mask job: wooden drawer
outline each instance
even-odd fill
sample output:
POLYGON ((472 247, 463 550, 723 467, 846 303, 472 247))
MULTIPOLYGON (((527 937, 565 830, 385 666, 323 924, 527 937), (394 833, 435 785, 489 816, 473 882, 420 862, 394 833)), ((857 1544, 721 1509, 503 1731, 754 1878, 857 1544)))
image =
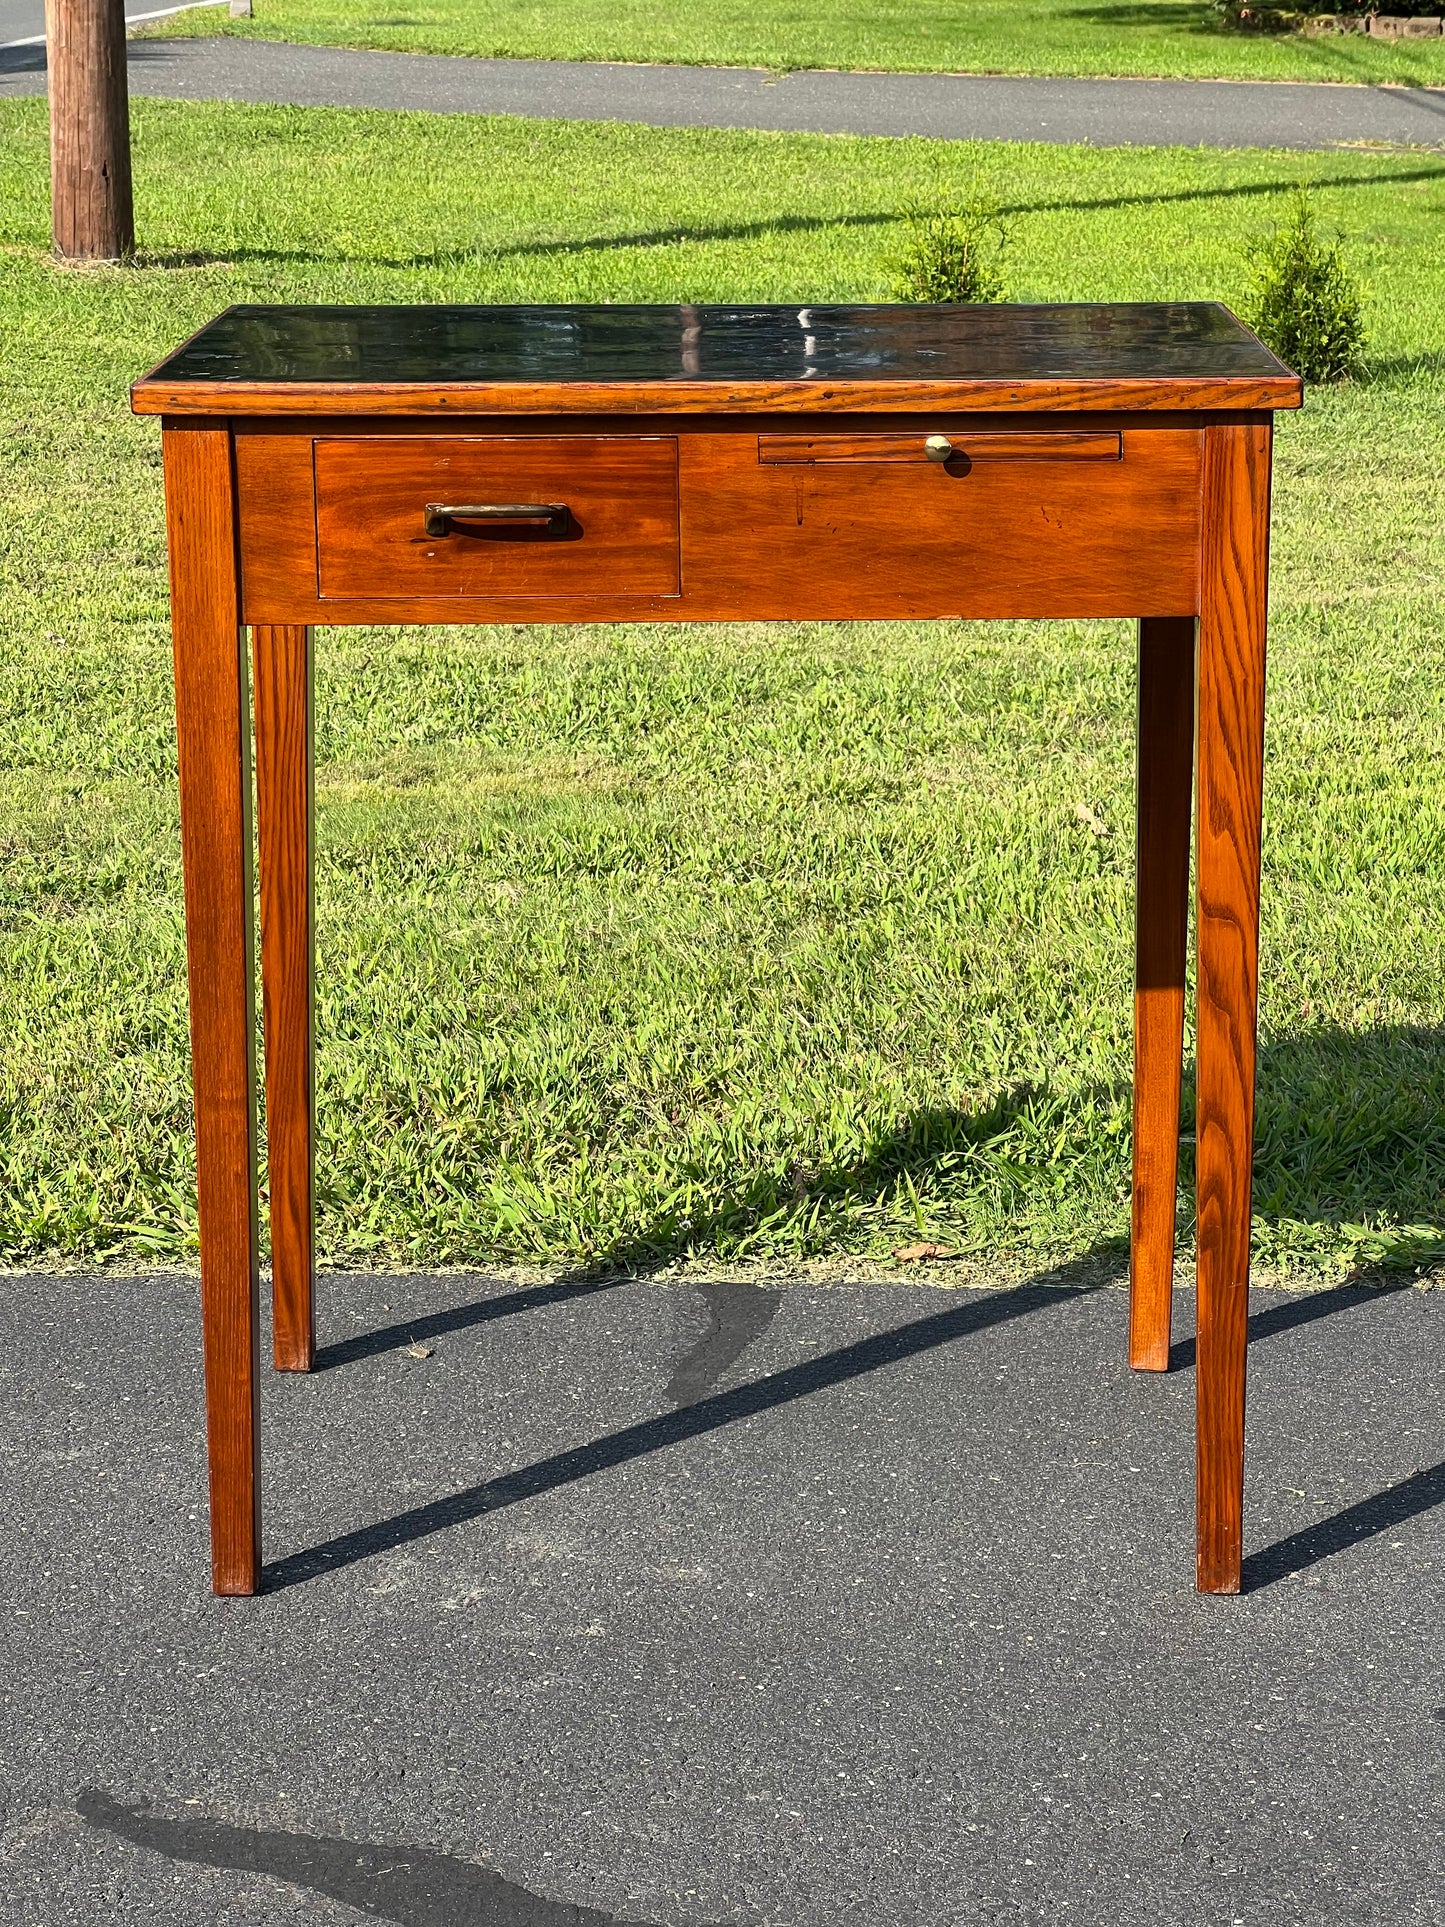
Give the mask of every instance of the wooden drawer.
POLYGON ((682 509, 685 595, 717 613, 811 614, 816 617, 1053 616, 1190 613, 1196 607, 1202 440, 1198 427, 1080 427, 1046 417, 1031 423, 956 420, 845 431, 782 428, 683 445, 682 509))
POLYGON ((670 436, 385 436, 325 436, 313 442, 317 579, 320 598, 378 600, 677 595, 680 587, 677 440, 670 436))

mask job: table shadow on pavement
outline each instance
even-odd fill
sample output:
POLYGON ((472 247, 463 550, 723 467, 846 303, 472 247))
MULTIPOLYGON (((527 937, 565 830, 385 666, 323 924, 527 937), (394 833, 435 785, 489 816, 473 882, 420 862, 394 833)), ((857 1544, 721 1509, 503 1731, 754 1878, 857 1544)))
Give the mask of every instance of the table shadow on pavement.
POLYGON ((1077 1290, 1064 1283, 1033 1283, 988 1293, 720 1393, 698 1396, 769 1322, 777 1302, 754 1318, 739 1321, 735 1294, 727 1328, 719 1317, 698 1350, 679 1365, 670 1384, 675 1396, 679 1383, 688 1400, 674 1409, 453 1494, 449 1494, 289 1556, 264 1568, 264 1589, 271 1593, 536 1497, 587 1476, 695 1438, 1072 1297, 1077 1290))
MULTIPOLYGON (((264 1590, 275 1592, 550 1492, 577 1480, 681 1443, 1002 1323, 1041 1311, 1084 1289, 1071 1276, 1098 1273, 1097 1258, 1049 1274, 1050 1282, 1036 1281, 978 1297, 720 1393, 711 1389, 771 1323, 782 1300, 782 1291, 741 1281, 712 1281, 694 1288, 708 1314, 708 1328, 677 1363, 665 1392, 675 1409, 287 1556, 264 1569, 264 1590)), ((1245 1558, 1242 1580, 1246 1592, 1292 1577, 1334 1554, 1399 1526, 1445 1501, 1444 1462, 1414 1474, 1245 1558)), ((615 1287, 615 1282, 583 1278, 497 1295, 353 1336, 321 1350, 317 1366, 328 1369, 439 1335, 615 1287)), ((1291 1294, 1250 1312, 1250 1345, 1365 1304, 1404 1286, 1349 1283, 1328 1289, 1291 1294)), ((1192 1336, 1171 1344, 1170 1371, 1193 1368, 1196 1343, 1192 1336)))

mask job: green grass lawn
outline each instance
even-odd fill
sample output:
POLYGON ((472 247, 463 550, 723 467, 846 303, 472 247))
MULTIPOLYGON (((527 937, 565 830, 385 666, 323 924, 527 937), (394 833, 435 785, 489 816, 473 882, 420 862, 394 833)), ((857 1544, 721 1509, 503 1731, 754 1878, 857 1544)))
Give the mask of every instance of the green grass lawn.
POLYGON ((1433 84, 1445 83, 1445 41, 1392 43, 1350 35, 1309 38, 1224 31, 1208 0, 920 0, 705 0, 680 9, 657 0, 567 0, 565 7, 528 0, 426 0, 396 6, 392 0, 255 0, 255 18, 236 22, 219 8, 188 12, 141 29, 158 34, 242 34, 302 42, 459 54, 565 59, 755 65, 776 69, 818 68, 1298 79, 1433 84))
MULTIPOLYGON (((1267 1263, 1418 1262, 1445 1249, 1445 332, 1445 163, 1429 158, 995 148, 156 103, 135 106, 141 266, 62 272, 48 262, 44 102, 0 102, 0 1237, 9 1260, 185 1253, 193 1240, 184 973, 157 426, 127 414, 127 381, 230 300, 833 299, 881 293, 900 206, 921 195, 982 189, 1014 211, 1009 266, 1018 298, 1240 296, 1245 242, 1280 218, 1289 188, 1307 177, 1369 279, 1374 372, 1280 422, 1267 802, 1257 1248, 1267 1263)), ((393 1261, 874 1253, 917 1233, 1014 1256, 1116 1248, 1126 1230, 1132 867, 1132 636, 1126 624, 323 630, 318 643, 320 1242, 329 1254, 393 1261)))

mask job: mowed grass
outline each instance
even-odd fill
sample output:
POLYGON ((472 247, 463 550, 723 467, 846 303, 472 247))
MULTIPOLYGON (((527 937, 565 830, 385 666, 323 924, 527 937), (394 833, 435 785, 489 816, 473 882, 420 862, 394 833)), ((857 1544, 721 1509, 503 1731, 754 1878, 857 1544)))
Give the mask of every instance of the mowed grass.
MULTIPOLYGON (((10 1261, 186 1254, 194 1243, 183 950, 158 429, 127 414, 127 381, 230 300, 831 299, 881 294, 900 207, 926 193, 989 192, 1014 211, 1009 266, 1020 298, 1241 296, 1244 246, 1306 177, 1369 280, 1374 372, 1279 423, 1267 802, 1256 1248, 1269 1264, 1423 1263, 1445 1248, 1445 622, 1439 597, 1445 546, 1445 165, 1430 158, 1012 149, 137 102, 138 268, 66 273, 47 262, 43 102, 0 103, 0 842, 0 1249, 10 1261)), ((318 644, 320 1246, 334 1259, 647 1263, 675 1256, 879 1254, 917 1234, 1002 1257, 1117 1250, 1128 1227, 1134 641, 1128 624, 952 624, 321 631, 318 644)))
MULTIPOLYGON (((1353 35, 1312 38, 1225 30, 1208 0, 858 0, 710 0, 681 8, 655 0, 569 0, 565 6, 530 0, 422 0, 398 8, 388 0, 254 0, 254 18, 235 21, 220 7, 190 11, 140 28, 147 35, 227 34, 326 44, 467 55, 759 66, 780 71, 805 68, 1294 79, 1430 85, 1445 82, 1445 41, 1384 42, 1353 35)), ((1426 115, 1421 138, 1432 138, 1426 115)))

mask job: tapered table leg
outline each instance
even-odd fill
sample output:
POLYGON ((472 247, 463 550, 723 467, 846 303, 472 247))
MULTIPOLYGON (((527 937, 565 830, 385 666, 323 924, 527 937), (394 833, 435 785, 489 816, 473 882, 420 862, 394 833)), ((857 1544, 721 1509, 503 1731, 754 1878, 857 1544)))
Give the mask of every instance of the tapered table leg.
POLYGON ((267 1156, 273 1274, 274 1362, 280 1370, 309 1371, 314 1363, 313 1251, 314 1096, 313 1019, 314 998, 313 779, 310 628, 263 625, 254 629, 257 795, 266 1081, 267 1156))
POLYGON ((260 1499, 258 1453, 258 1265, 253 1027, 250 725, 244 640, 239 622, 230 437, 225 427, 167 424, 163 439, 172 596, 178 750, 192 1046, 214 1590, 223 1594, 254 1594, 260 1573, 260 1499))
POLYGON ((1139 653, 1134 1111, 1129 1361, 1136 1370, 1167 1371, 1169 1357, 1176 1214, 1195 713, 1195 619, 1149 618, 1139 624, 1139 653))
POLYGON ((1244 1426, 1255 1070, 1271 425, 1247 419, 1205 430, 1198 689, 1198 856, 1197 1229, 1198 1261, 1197 1415, 1197 1587, 1202 1592, 1237 1593, 1241 1574, 1244 1426))

